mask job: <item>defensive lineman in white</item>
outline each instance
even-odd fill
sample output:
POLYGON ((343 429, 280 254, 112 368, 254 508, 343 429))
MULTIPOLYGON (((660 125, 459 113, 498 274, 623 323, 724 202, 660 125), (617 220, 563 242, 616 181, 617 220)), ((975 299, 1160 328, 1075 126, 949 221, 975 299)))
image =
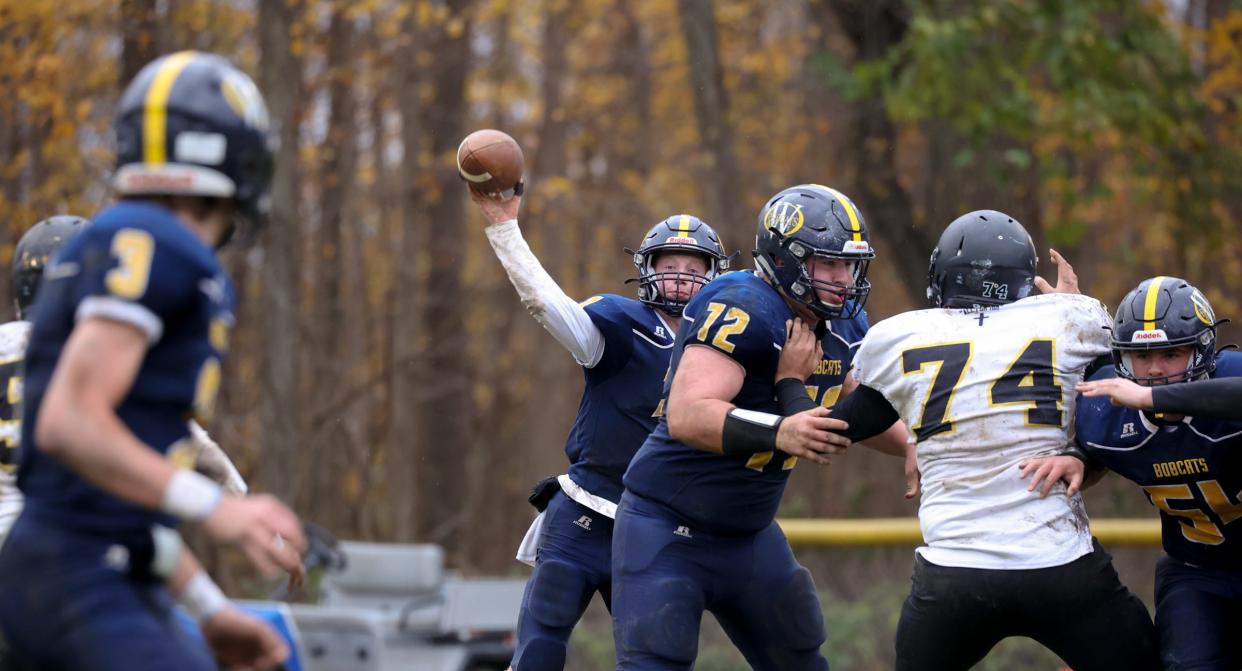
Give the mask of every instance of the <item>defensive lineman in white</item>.
POLYGON ((30 312, 48 259, 87 223, 85 219, 70 215, 61 215, 47 218, 35 224, 20 239, 15 249, 11 269, 11 284, 16 320, 0 325, 0 545, 22 509, 23 497, 16 483, 17 454, 21 433, 22 366, 31 331, 30 312))
POLYGON ((1005 636, 1028 636, 1049 647, 1077 671, 1158 668, 1151 620, 1143 603, 1120 583, 1108 554, 1092 539, 1080 493, 1058 481, 1047 499, 1029 490, 1022 467, 1028 459, 1067 452, 1077 384, 1096 359, 1109 356, 1109 313, 1099 301, 1078 294, 1072 269, 1053 253, 1060 268, 1056 290, 1035 275, 1036 249, 1023 225, 1003 213, 984 209, 961 216, 947 227, 931 257, 928 294, 932 309, 905 313, 874 325, 856 353, 853 373, 860 386, 832 412, 853 426, 867 416, 903 419, 914 436, 923 489, 919 515, 926 546, 917 550, 910 594, 903 607, 897 633, 897 670, 968 670, 1005 636))
POLYGON ((1067 445, 1067 417, 1072 417, 1076 384, 1088 364, 1109 352, 1109 315, 1099 300, 1078 294, 1035 295, 1000 307, 977 309, 936 309, 908 312, 876 324, 861 346, 853 372, 860 383, 885 395, 901 417, 908 420, 918 442, 916 453, 923 489, 918 516, 926 545, 916 552, 932 564, 992 569, 1034 569, 1065 564, 1092 551, 1092 540, 1080 492, 1044 497, 1033 496, 1016 476, 1025 459, 1059 453, 1067 445))

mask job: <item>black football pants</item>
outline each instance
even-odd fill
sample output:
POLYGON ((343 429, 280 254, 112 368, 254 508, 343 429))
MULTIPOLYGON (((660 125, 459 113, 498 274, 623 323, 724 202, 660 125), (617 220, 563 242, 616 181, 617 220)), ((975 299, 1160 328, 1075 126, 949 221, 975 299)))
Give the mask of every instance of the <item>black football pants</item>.
POLYGON ((1111 563, 1111 556, 1095 541, 1093 552, 1064 565, 1040 569, 998 570, 938 566, 916 555, 910 594, 903 606, 896 635, 897 671, 965 671, 984 658, 997 642, 1009 636, 1029 636, 1059 655, 1074 671, 1159 670, 1160 665, 1153 622, 1144 604, 1121 583, 1111 563))

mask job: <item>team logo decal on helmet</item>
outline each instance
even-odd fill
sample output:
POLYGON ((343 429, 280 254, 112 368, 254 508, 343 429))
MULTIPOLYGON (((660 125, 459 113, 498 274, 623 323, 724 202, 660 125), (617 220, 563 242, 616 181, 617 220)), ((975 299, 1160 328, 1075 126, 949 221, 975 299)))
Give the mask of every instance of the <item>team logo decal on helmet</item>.
POLYGON ((1191 294, 1190 298, 1194 306, 1195 315, 1200 321, 1206 325, 1216 325, 1216 320, 1214 311, 1204 295, 1196 288, 1191 294))
POLYGON ((692 215, 680 214, 671 216, 658 223, 650 229, 637 250, 625 249, 626 253, 631 254, 640 277, 626 281, 639 283, 638 297, 641 302, 660 309, 674 316, 680 316, 688 300, 666 295, 663 286, 668 282, 686 282, 690 284, 690 297, 700 287, 728 269, 732 257, 726 255, 717 234, 707 223, 692 215), (706 272, 702 275, 691 273, 658 270, 656 266, 657 257, 662 253, 687 253, 704 256, 706 263, 706 272))
POLYGON ((265 131, 270 130, 270 120, 268 111, 264 100, 253 80, 236 70, 231 69, 223 72, 220 86, 221 92, 226 102, 238 116, 254 128, 265 131))
POLYGON ((858 209, 850 199, 835 189, 817 184, 805 184, 788 188, 773 196, 760 213, 754 254, 757 266, 786 298, 807 307, 820 319, 851 318, 862 310, 871 286, 866 277, 869 264, 874 257, 865 223, 858 209), (815 257, 852 263, 852 281, 846 285, 815 280, 806 266, 808 260, 815 257), (840 304, 820 300, 819 289, 844 298, 840 304))
POLYGON ((1118 376, 1146 384, 1170 383, 1175 378, 1186 381, 1208 376, 1215 370, 1217 328, 1222 321, 1217 320, 1213 309, 1203 293, 1182 278, 1158 276, 1144 281, 1126 295, 1117 309, 1111 341, 1114 364, 1118 376), (1180 348, 1191 347, 1191 355, 1185 370, 1158 377, 1137 377, 1130 358, 1134 352, 1180 348))
POLYGON ((785 236, 789 236, 801 229, 805 220, 801 204, 782 202, 769 209, 764 215, 764 226, 770 230, 785 236))

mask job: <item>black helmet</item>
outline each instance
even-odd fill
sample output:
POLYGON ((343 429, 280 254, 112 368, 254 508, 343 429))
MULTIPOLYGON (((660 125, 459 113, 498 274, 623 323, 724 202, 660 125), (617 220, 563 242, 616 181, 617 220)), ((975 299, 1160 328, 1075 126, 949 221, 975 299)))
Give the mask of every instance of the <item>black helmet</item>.
POLYGON ((35 298, 48 260, 69 240, 73 237, 89 222, 83 218, 71 215, 58 215, 43 220, 37 223, 26 232, 19 241, 16 247, 11 269, 13 294, 18 318, 22 319, 35 298))
POLYGON ((639 301, 679 317, 687 301, 665 297, 658 289, 658 283, 664 281, 689 281, 696 285, 694 291, 728 269, 731 257, 727 257, 717 234, 707 223, 692 215, 681 214, 668 217, 651 228, 636 251, 626 248, 626 252, 631 254, 640 277, 626 281, 639 283, 639 301), (703 276, 677 272, 659 272, 655 267, 655 257, 664 252, 694 253, 706 256, 707 270, 703 276))
POLYGON ((771 198, 760 212, 754 253, 756 264, 778 291, 788 299, 805 306, 822 319, 851 318, 861 311, 871 287, 866 277, 870 261, 875 258, 864 218, 851 200, 836 190, 816 184, 804 184, 785 189, 771 198), (850 287, 813 280, 804 263, 812 257, 854 261, 854 282, 850 287), (827 288, 844 294, 845 299, 840 306, 820 301, 816 288, 827 288))
POLYGON ((1168 383, 1173 376, 1184 375, 1184 381, 1210 376, 1216 365, 1216 330, 1219 323, 1210 304, 1202 292, 1181 278, 1158 276, 1143 281, 1123 299, 1116 312, 1111 342, 1114 364, 1118 376, 1138 382, 1149 384, 1168 383), (1168 349, 1192 346, 1192 355, 1186 369, 1166 376, 1136 378, 1129 355, 1134 351, 1168 349))
POLYGON ((275 141, 269 131, 270 123, 265 101, 252 80, 221 56, 193 51, 183 51, 159 58, 144 67, 126 88, 120 99, 117 117, 117 171, 112 182, 120 195, 189 195, 230 199, 236 203, 239 214, 253 223, 259 223, 268 208, 268 191, 272 170, 272 151, 275 141))
POLYGON ((1038 258, 1030 235, 1020 223, 1008 215, 994 210, 979 210, 957 217, 944 231, 930 257, 927 297, 932 307, 968 308, 974 306, 996 306, 1016 301, 1032 295, 1038 258))

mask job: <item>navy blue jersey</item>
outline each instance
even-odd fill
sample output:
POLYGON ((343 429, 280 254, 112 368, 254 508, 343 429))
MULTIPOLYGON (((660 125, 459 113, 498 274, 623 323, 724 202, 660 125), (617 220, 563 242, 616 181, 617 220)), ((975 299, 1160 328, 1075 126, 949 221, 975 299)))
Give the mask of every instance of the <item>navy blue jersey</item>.
MULTIPOLYGON (((1242 566, 1242 478, 1242 422, 1192 417, 1173 423, 1154 421, 1149 413, 1112 406, 1108 398, 1080 398, 1077 411, 1077 442, 1093 460, 1143 487, 1150 501, 1160 510, 1164 552, 1183 562, 1205 567, 1235 570, 1242 566)), ((1219 356, 1215 377, 1242 377, 1242 353, 1226 352, 1219 356)), ((1101 369, 1092 379, 1114 377, 1112 366, 1101 369)))
MULTIPOLYGON (((671 437, 663 416, 634 459, 623 480, 627 490, 663 505, 689 526, 717 534, 755 533, 772 523, 791 469, 798 459, 779 451, 758 453, 747 456, 727 456, 690 447, 671 437)), ((775 377, 781 347, 785 341, 785 322, 795 316, 787 304, 767 282, 750 272, 734 272, 717 279, 698 292, 685 309, 665 387, 666 395, 685 347, 695 345, 709 346, 737 361, 745 371, 743 385, 731 402, 743 409, 779 414, 780 410, 775 394, 775 377)), ((862 312, 852 320, 836 320, 823 340, 824 360, 806 383, 813 398, 826 407, 834 405, 856 348, 867 330, 867 316, 862 312)))
POLYGON ((584 368, 585 387, 576 418, 564 448, 571 463, 569 473, 574 482, 596 495, 618 503, 622 492, 621 478, 634 454, 656 425, 664 375, 667 370, 675 336, 654 309, 634 299, 605 293, 588 299, 581 304, 602 334, 605 343, 603 355, 594 367, 584 368))
POLYGON ((37 449, 34 430, 40 405, 59 356, 76 323, 95 316, 131 324, 146 334, 150 345, 130 391, 115 411, 123 423, 143 442, 166 455, 173 444, 188 436, 188 418, 207 419, 219 384, 220 368, 232 322, 233 291, 214 255, 171 211, 149 202, 123 202, 102 211, 94 221, 64 247, 46 273, 34 311, 33 330, 27 356, 18 483, 26 497, 28 510, 57 524, 90 531, 111 532, 146 531, 153 523, 174 524, 168 516, 124 502, 102 492, 53 458, 37 449))

